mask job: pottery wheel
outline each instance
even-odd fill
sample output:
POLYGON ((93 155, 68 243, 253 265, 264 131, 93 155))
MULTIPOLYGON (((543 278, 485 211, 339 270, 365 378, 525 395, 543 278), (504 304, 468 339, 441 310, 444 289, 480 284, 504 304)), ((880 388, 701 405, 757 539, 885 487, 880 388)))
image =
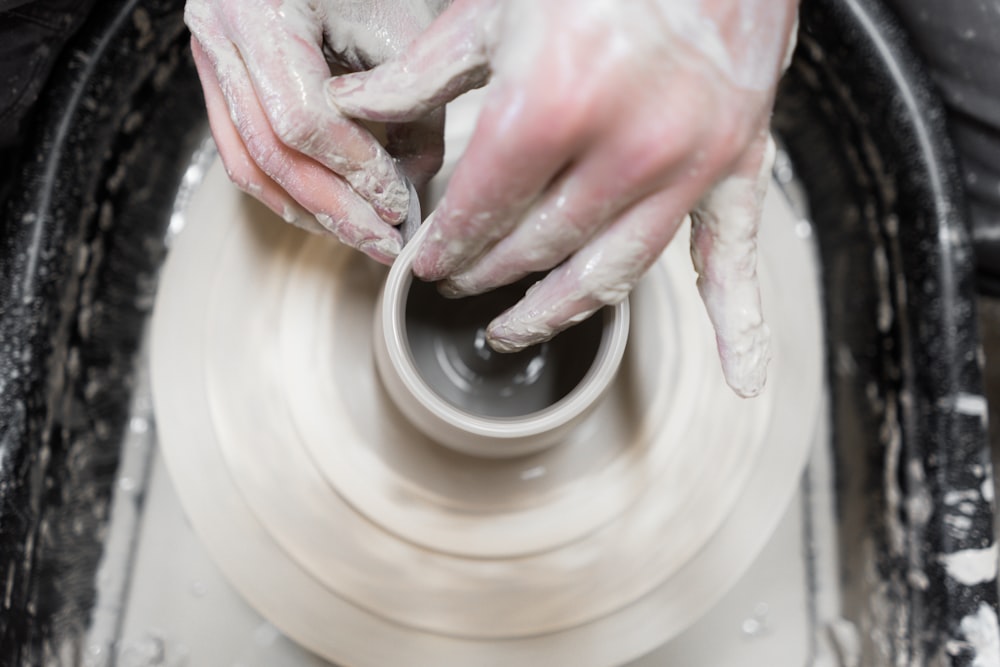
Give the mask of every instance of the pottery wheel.
POLYGON ((372 350, 374 308, 385 269, 338 243, 294 229, 231 186, 216 159, 182 211, 186 225, 175 240, 162 279, 153 325, 153 385, 163 453, 187 513, 213 556, 238 590, 286 634, 329 660, 352 665, 572 664, 613 666, 647 653, 696 620, 737 580, 769 537, 798 483, 817 422, 822 382, 820 312, 814 250, 783 196, 772 187, 762 228, 760 269, 765 313, 774 335, 767 390, 755 400, 739 400, 723 382, 710 324, 698 297, 684 229, 631 297, 632 326, 626 357, 606 400, 565 442, 532 456, 503 461, 461 456, 420 435, 391 404, 376 375, 372 350))

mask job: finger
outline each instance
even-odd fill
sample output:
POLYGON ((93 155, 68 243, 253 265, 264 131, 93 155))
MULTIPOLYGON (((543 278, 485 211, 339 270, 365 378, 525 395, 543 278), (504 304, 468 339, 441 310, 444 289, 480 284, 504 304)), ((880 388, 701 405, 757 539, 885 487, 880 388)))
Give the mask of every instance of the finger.
POLYGON ((426 116, 414 122, 387 125, 387 150, 397 161, 402 174, 418 188, 423 187, 441 167, 444 155, 444 136, 445 118, 444 109, 433 111, 426 116))
POLYGON ((698 274, 698 288, 716 332, 717 344, 725 378, 734 391, 744 397, 756 396, 763 389, 769 357, 769 330, 763 319, 756 268, 757 254, 757 235, 763 203, 770 177, 774 156, 774 143, 769 136, 756 144, 734 174, 716 186, 692 213, 691 255, 698 274))
POLYGON ((574 166, 569 174, 562 176, 557 184, 531 207, 513 229, 475 260, 441 282, 438 289, 446 296, 457 297, 479 294, 516 281, 532 273, 546 271, 556 266, 581 247, 621 211, 604 188, 590 178, 574 166))
MULTIPOLYGON (((398 224, 405 218, 408 206, 407 188, 392 159, 368 130, 344 117, 326 101, 323 87, 329 76, 329 67, 322 53, 323 35, 323 16, 315 3, 286 3, 280 13, 264 0, 246 0, 234 3, 222 19, 234 41, 274 134, 283 145, 312 158, 342 177, 389 223, 398 224)), ((259 163, 269 157, 248 144, 251 154, 259 163)))
POLYGON ((546 271, 556 266, 581 247, 608 222, 613 212, 607 211, 603 201, 591 193, 579 192, 571 195, 572 186, 564 184, 552 195, 545 195, 538 205, 532 207, 511 231, 471 263, 439 283, 438 288, 443 295, 454 298, 479 294, 516 281, 532 273, 546 271))
POLYGON ((311 214, 306 211, 258 167, 246 150, 238 133, 229 117, 225 99, 209 60, 197 38, 192 37, 192 52, 204 93, 209 122, 218 151, 231 181, 245 192, 255 197, 287 222, 314 233, 325 231, 311 214))
POLYGON ((458 271, 511 231, 529 207, 556 176, 570 165, 587 140, 587 136, 576 132, 568 125, 561 125, 531 100, 538 94, 522 89, 512 93, 501 87, 488 96, 467 149, 457 164, 444 196, 431 218, 426 221, 431 227, 420 246, 413 262, 414 274, 426 280, 440 280, 458 271))
POLYGON ((484 85, 489 77, 488 56, 489 44, 487 38, 500 5, 493 0, 456 0, 400 56, 368 71, 341 76, 328 80, 326 88, 329 100, 348 116, 370 120, 400 122, 415 120, 469 90, 484 85))
POLYGON ((530 208, 512 231, 475 260, 440 284, 441 291, 449 296, 476 294, 513 282, 529 274, 551 269, 587 243, 626 210, 666 187, 674 188, 676 197, 694 200, 711 185, 713 169, 722 158, 707 159, 700 132, 683 104, 672 104, 669 125, 664 120, 662 107, 657 110, 658 119, 622 121, 619 113, 611 117, 596 141, 585 142, 583 154, 574 161, 530 208), (656 121, 663 129, 653 131, 656 121))
POLYGON ((402 242, 399 232, 376 215, 373 209, 339 177, 317 162, 281 143, 274 134, 238 56, 228 41, 221 41, 202 51, 211 60, 215 72, 224 72, 218 79, 231 113, 240 120, 234 126, 258 167, 308 211, 314 214, 318 222, 345 243, 384 263, 390 263, 400 251, 402 242))
POLYGON ((560 177, 526 213, 513 230, 477 259, 440 284, 443 294, 454 297, 481 293, 516 281, 529 274, 551 269, 588 242, 630 206, 684 175, 683 187, 690 189, 698 186, 699 179, 688 174, 688 165, 697 158, 684 142, 674 147, 660 146, 660 160, 655 169, 633 178, 623 176, 641 150, 641 146, 626 135, 618 134, 601 143, 590 146, 583 157, 564 171, 560 177))
POLYGON ((672 238, 691 203, 680 189, 672 188, 658 192, 638 204, 528 291, 523 299, 493 321, 487 328, 487 340, 494 349, 504 352, 513 352, 549 339, 561 331, 587 318, 603 306, 615 304, 626 298, 634 286, 659 256, 672 238))

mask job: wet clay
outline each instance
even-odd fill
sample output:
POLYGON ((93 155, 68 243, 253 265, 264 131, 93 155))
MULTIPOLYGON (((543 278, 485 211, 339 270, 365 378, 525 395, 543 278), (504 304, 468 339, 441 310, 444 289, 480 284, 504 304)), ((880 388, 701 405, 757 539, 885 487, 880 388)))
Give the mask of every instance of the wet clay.
POLYGON ((415 363, 422 377, 434 392, 459 409, 475 415, 487 417, 522 417, 552 407, 569 394, 584 378, 596 357, 601 344, 603 328, 601 315, 592 318, 545 343, 514 353, 497 353, 486 342, 486 327, 497 314, 512 306, 538 278, 533 276, 516 283, 482 295, 457 299, 444 298, 433 285, 417 280, 412 282, 407 298, 404 335, 415 363))

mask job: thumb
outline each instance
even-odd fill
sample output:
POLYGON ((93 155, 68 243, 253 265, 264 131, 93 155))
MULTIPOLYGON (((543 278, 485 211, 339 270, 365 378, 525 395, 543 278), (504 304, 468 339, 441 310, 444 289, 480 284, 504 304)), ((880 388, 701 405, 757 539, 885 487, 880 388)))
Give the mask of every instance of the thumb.
POLYGON ((489 56, 491 37, 495 32, 499 3, 495 0, 457 0, 412 42, 404 53, 370 70, 331 78, 325 83, 328 100, 347 116, 367 120, 387 122, 407 122, 421 117, 467 91, 484 85, 489 79, 489 56))

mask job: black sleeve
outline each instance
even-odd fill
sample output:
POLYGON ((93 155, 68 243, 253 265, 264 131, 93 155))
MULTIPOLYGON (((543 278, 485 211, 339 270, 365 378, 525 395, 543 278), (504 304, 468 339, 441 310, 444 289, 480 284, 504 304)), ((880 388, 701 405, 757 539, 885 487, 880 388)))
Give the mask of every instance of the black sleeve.
POLYGON ((1000 290, 1000 3, 945 0, 885 0, 909 34, 916 49, 924 58, 947 107, 950 131, 961 162, 970 203, 978 266, 982 285, 1000 290))
POLYGON ((33 1, 34 0, 0 0, 0 14, 6 13, 10 10, 14 9, 33 1))
POLYGON ((93 0, 0 0, 0 153, 17 142, 23 129, 25 118, 42 90, 54 63, 70 35, 80 26, 93 4, 93 0))

